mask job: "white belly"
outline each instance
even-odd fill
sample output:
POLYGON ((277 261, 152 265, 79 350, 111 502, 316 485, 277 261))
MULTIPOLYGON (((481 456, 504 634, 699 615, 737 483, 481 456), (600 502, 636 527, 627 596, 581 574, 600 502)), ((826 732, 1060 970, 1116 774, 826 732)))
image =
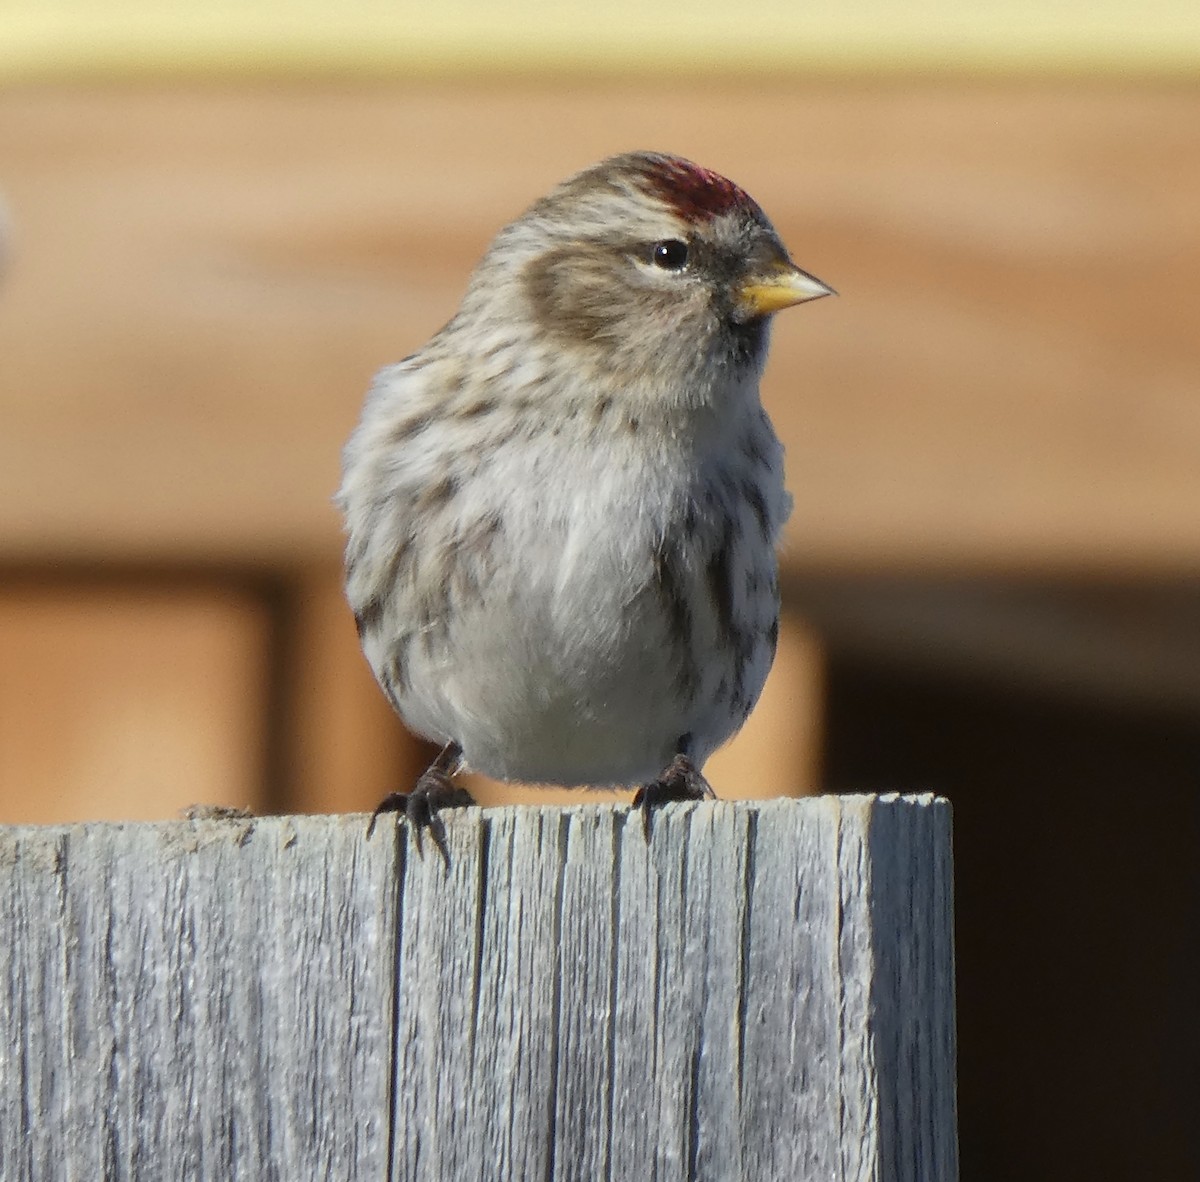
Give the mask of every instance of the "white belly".
POLYGON ((469 766, 495 778, 562 784, 633 784, 652 778, 667 764, 694 720, 696 703, 679 699, 663 614, 654 583, 654 543, 648 521, 612 528, 622 516, 610 506, 609 513, 577 512, 570 521, 534 511, 521 529, 511 514, 504 544, 512 556, 510 569, 497 570, 480 596, 460 597, 438 644, 412 644, 407 676, 413 689, 397 703, 409 726, 435 739, 459 741, 469 766))
POLYGON ((683 749, 699 765, 740 726, 763 684, 773 653, 777 600, 773 538, 787 505, 778 460, 756 466, 757 496, 746 499, 748 470, 741 452, 722 436, 709 464, 698 459, 694 440, 679 441, 680 453, 669 457, 663 443, 596 447, 594 437, 533 442, 519 435, 479 453, 444 449, 432 429, 421 435, 421 445, 366 481, 348 479, 349 559, 354 571, 346 589, 362 629, 364 652, 393 703, 410 728, 438 742, 458 741, 469 766, 494 778, 572 785, 631 785, 651 780, 683 749), (387 501, 377 500, 376 489, 390 479, 396 491, 387 501))

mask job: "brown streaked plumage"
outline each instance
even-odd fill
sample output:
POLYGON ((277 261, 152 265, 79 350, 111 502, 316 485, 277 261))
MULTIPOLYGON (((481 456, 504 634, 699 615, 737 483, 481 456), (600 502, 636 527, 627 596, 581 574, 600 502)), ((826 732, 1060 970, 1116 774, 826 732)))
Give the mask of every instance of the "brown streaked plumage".
POLYGON ((347 591, 369 660, 395 708, 414 729, 443 745, 443 753, 412 792, 388 799, 418 823, 435 822, 439 805, 464 802, 451 777, 462 763, 499 778, 565 784, 638 786, 645 806, 708 790, 700 772, 706 757, 741 725, 761 688, 776 645, 778 613, 775 543, 791 502, 783 487, 782 451, 757 396, 772 313, 830 290, 794 266, 758 203, 725 177, 677 157, 641 152, 612 158, 569 178, 500 232, 473 275, 457 315, 417 353, 382 372, 346 450, 340 501, 347 524, 347 591))

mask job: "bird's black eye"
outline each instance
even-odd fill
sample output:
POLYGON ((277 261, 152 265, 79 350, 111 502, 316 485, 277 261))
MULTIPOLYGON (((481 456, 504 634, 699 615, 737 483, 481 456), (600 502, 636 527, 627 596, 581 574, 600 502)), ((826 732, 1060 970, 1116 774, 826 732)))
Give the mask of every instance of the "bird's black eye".
POLYGON ((654 244, 651 253, 652 262, 659 268, 670 271, 680 271, 687 266, 689 254, 688 246, 686 242, 679 240, 666 240, 654 244))

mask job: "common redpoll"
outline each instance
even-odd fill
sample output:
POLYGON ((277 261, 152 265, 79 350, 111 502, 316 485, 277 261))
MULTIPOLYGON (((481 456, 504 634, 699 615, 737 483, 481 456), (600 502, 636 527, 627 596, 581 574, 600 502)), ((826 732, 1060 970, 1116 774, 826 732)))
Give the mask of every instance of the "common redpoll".
POLYGON ((389 700, 411 729, 445 747, 411 792, 390 796, 379 808, 402 808, 418 824, 430 824, 438 807, 471 802, 450 778, 466 765, 493 778, 562 785, 641 786, 640 804, 712 794, 700 771, 709 755, 740 728, 760 693, 774 654, 778 627, 776 539, 791 506, 783 484, 783 451, 758 397, 771 313, 832 291, 796 267, 758 204, 726 178, 677 157, 639 151, 611 158, 566 180, 499 233, 475 271, 458 313, 421 350, 379 373, 345 453, 339 501, 347 519, 346 588, 367 659, 389 700))

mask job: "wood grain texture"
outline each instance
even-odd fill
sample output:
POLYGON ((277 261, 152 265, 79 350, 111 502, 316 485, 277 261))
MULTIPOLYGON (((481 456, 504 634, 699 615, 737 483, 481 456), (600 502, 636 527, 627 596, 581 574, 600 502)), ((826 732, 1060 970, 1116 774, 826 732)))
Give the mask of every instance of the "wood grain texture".
POLYGON ((472 1179, 940 1182, 956 1178, 949 806, 937 798, 850 797, 677 807, 658 814, 648 843, 639 818, 612 806, 470 810, 448 820, 449 867, 429 850, 419 858, 403 825, 366 843, 361 816, 0 830, 0 1176, 13 1182, 51 1178, 385 1179, 408 1182, 472 1179))
POLYGON ((382 1177, 387 1139, 387 1065, 394 933, 379 894, 394 876, 394 850, 385 842, 364 846, 359 821, 290 819, 7 829, 0 845, 0 910, 5 937, 0 959, 0 1024, 4 1061, 0 1087, 0 1176, 9 1179, 320 1179, 382 1177))

